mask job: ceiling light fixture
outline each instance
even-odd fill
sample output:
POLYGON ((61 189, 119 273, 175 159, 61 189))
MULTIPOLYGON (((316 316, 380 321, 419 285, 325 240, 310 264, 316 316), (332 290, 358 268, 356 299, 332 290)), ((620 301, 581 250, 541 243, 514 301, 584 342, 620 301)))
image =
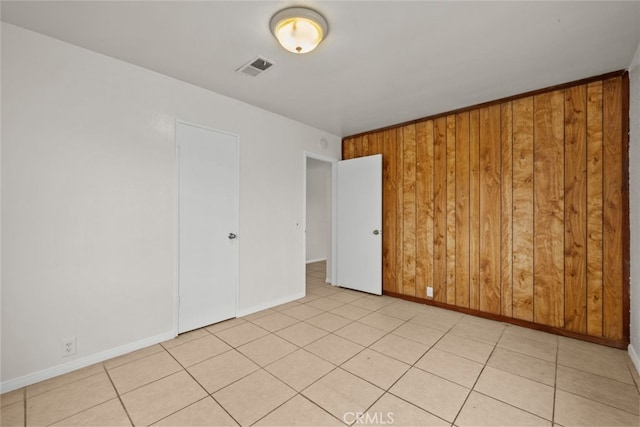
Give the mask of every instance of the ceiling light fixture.
POLYGON ((317 12, 311 9, 302 7, 290 7, 282 10, 276 13, 271 19, 270 24, 271 32, 285 49, 294 53, 307 53, 315 49, 318 45, 326 36, 328 32, 328 25, 326 19, 317 12))

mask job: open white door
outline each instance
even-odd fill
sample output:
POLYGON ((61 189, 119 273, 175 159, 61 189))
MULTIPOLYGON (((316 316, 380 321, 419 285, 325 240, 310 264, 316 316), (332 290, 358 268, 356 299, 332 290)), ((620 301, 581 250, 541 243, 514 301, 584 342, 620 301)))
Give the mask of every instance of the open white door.
POLYGON ((378 295, 382 293, 382 164, 382 155, 369 156, 337 162, 337 285, 348 288, 378 295))
POLYGON ((236 136, 182 123, 176 123, 176 141, 179 152, 179 296, 178 329, 181 333, 235 317, 237 305, 238 257, 238 245, 236 237, 238 225, 238 144, 236 136))

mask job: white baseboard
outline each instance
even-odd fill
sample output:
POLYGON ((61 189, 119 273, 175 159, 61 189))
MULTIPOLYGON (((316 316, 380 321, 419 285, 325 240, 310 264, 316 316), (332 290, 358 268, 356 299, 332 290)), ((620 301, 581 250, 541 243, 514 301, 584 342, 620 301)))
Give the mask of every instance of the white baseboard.
POLYGON ((628 352, 631 359, 635 367, 636 371, 640 374, 640 358, 638 354, 630 343, 628 347, 628 352))
POLYGON ((309 264, 314 263, 327 261, 327 259, 325 258, 320 258, 318 259, 307 260, 306 263, 307 264, 309 264))
POLYGON ((174 338, 177 334, 173 330, 168 332, 127 344, 66 363, 42 370, 20 377, 5 381, 0 383, 0 393, 8 392, 76 370, 82 368, 134 351, 174 338))
POLYGON ((285 297, 274 300, 268 303, 258 305, 237 311, 237 317, 241 317, 257 312, 264 310, 283 304, 299 299, 304 298, 305 294, 304 291, 299 293, 285 297))

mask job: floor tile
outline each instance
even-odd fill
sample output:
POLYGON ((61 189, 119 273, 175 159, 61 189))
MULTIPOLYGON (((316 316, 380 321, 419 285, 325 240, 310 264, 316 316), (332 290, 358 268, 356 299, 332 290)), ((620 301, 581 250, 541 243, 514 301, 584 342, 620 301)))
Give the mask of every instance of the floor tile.
POLYGON ((384 331, 358 322, 354 322, 334 332, 334 334, 340 336, 363 346, 369 346, 386 334, 384 331))
POLYGON ((57 426, 69 426, 88 427, 93 426, 97 427, 104 426, 131 426, 131 423, 119 399, 116 398, 86 410, 52 425, 57 426))
POLYGON ((282 312, 288 310, 288 309, 298 307, 304 304, 302 304, 296 301, 290 301, 290 302, 283 304, 281 304, 273 308, 275 310, 279 312, 282 312))
POLYGON ((530 413, 514 407, 476 392, 472 392, 465 403, 460 413, 455 421, 455 425, 460 427, 489 426, 550 426, 551 422, 536 416, 530 413))
POLYGON ((23 402, 25 397, 25 388, 21 388, 10 392, 4 393, 0 395, 0 400, 1 408, 18 402, 23 402))
POLYGON ((549 342, 544 342, 521 335, 505 334, 500 340, 497 345, 497 347, 524 354, 555 363, 556 360, 557 344, 549 342))
POLYGON ((430 347, 438 341, 443 336, 445 332, 427 327, 412 322, 408 322, 395 329, 392 333, 399 336, 412 340, 430 347))
POLYGON ((277 335, 298 346, 301 347, 305 346, 327 335, 329 332, 303 322, 302 322, 276 332, 277 335))
POLYGON ((209 326, 205 328, 209 333, 214 334, 221 331, 237 326, 244 324, 248 320, 244 320, 249 316, 244 317, 231 319, 214 324, 209 326))
POLYGON ((359 322, 376 328, 382 330, 386 332, 390 332, 395 329, 399 326, 406 322, 405 321, 397 318, 382 314, 378 312, 374 312, 360 319, 359 322))
POLYGON ((332 332, 351 323, 352 321, 343 317, 330 313, 324 313, 306 320, 305 322, 329 332, 332 332))
POLYGON ((273 334, 270 334, 266 336, 239 347, 236 349, 254 362, 261 366, 265 366, 278 360, 297 349, 298 347, 283 339, 273 334))
POLYGON ((504 331, 504 335, 511 335, 520 336, 534 340, 553 345, 557 346, 558 342, 558 336, 554 334, 548 333, 514 325, 507 325, 504 331))
POLYGON ((154 426, 200 426, 204 427, 211 426, 236 426, 238 425, 228 413, 216 402, 209 396, 169 416, 154 424, 154 426))
POLYGON ((236 350, 232 350, 193 366, 188 369, 189 373, 211 394, 246 376, 259 369, 259 366, 243 355, 236 350))
POLYGON ((266 309, 264 310, 258 311, 241 317, 241 319, 248 321, 252 321, 278 312, 274 309, 266 309))
POLYGON ((468 317, 466 317, 452 327, 449 333, 455 335, 486 343, 494 346, 497 343, 501 336, 505 327, 503 324, 498 323, 490 326, 472 321, 467 321, 468 317))
POLYGON ((364 350, 343 364, 342 363, 341 368, 361 378, 366 380, 383 389, 386 390, 394 384, 411 366, 369 349, 364 350))
POLYGON ((459 385, 439 377, 416 368, 411 368, 390 390, 391 393, 447 421, 452 422, 463 404, 470 390, 459 385))
POLYGON ((165 351, 165 349, 161 345, 157 344, 139 350, 128 353, 118 357, 113 358, 103 362, 104 366, 108 369, 114 368, 131 362, 136 360, 141 359, 154 354, 165 351))
POLYGON ((306 350, 335 365, 340 365, 362 350, 364 347, 346 339, 332 334, 330 334, 310 344, 305 347, 306 350))
POLYGON ((367 410, 355 425, 357 426, 361 425, 386 426, 393 425, 410 427, 431 426, 448 426, 451 424, 391 394, 385 393, 373 406, 367 410))
POLYGON ((320 298, 324 298, 310 293, 305 293, 307 294, 303 297, 296 300, 295 301, 295 302, 303 304, 305 304, 320 298))
POLYGON ((255 324, 271 332, 274 332, 285 328, 299 322, 299 320, 281 313, 275 311, 275 313, 268 315, 252 321, 255 324))
POLYGON ((484 365, 462 357, 433 348, 432 348, 417 362, 415 366, 426 371, 468 388, 472 388, 481 372, 484 365))
POLYGON ((640 396, 635 386, 597 375, 562 366, 558 366, 556 387, 571 393, 620 409, 639 415, 640 413, 640 396))
POLYGON ((496 348, 493 352, 486 365, 539 382, 551 386, 555 386, 556 367, 554 363, 530 356, 520 353, 514 352, 500 348, 496 348))
POLYGON ((255 426, 307 426, 311 427, 336 426, 344 426, 345 424, 341 422, 330 414, 301 395, 297 395, 256 423, 255 426))
POLYGON ((120 394, 122 394, 177 372, 182 369, 179 363, 167 352, 163 351, 127 364, 109 370, 109 374, 115 386, 120 394))
POLYGON ((633 378, 626 362, 626 351, 563 337, 559 337, 558 364, 614 379, 629 384, 633 384, 633 378))
POLYGON ((368 296, 355 300, 350 304, 366 309, 374 311, 379 309, 393 302, 390 298, 384 298, 381 296, 368 296))
POLYGON ((334 365, 303 349, 300 349, 269 365, 265 369, 272 374, 295 390, 300 391, 335 368, 334 365))
POLYGON ((640 425, 640 420, 638 416, 625 411, 620 410, 558 389, 556 393, 555 410, 555 421, 565 427, 582 426, 636 426, 640 425))
POLYGON ((323 313, 323 310, 312 307, 307 304, 302 304, 295 307, 282 311, 285 314, 295 318, 299 320, 305 320, 316 316, 323 313))
POLYGON ((332 313, 343 317, 352 320, 357 320, 371 313, 371 311, 351 304, 346 304, 330 311, 332 313))
POLYGON ((59 388, 63 386, 94 375, 104 372, 104 367, 99 363, 70 372, 26 387, 26 397, 29 398, 45 392, 59 388))
POLYGON ((449 334, 446 334, 435 346, 435 348, 455 354, 483 364, 485 364, 493 349, 493 346, 468 339, 449 334))
POLYGON ((338 292, 325 297, 327 298, 335 300, 340 302, 344 304, 347 304, 364 297, 367 295, 362 293, 361 294, 357 294, 342 292, 338 292))
POLYGON ((490 367, 485 367, 474 389, 474 390, 529 412, 551 421, 553 412, 554 390, 553 388, 537 382, 512 374, 490 367))
POLYGON ((25 425, 24 402, 15 402, 15 403, 3 406, 0 412, 0 425, 4 427, 22 427, 25 425))
POLYGON ((214 399, 220 403, 241 425, 251 425, 264 416, 288 400, 296 394, 295 391, 282 382, 263 370, 259 370, 248 376, 213 394, 214 399))
MULTIPOLYGON (((317 308, 324 311, 329 311, 346 304, 342 302, 335 299, 331 299, 327 297, 321 297, 323 298, 318 298, 312 301, 307 303, 307 305, 317 308)), ((336 293, 334 295, 338 295, 341 293, 336 293)))
POLYGON ((383 394, 382 390, 359 378, 339 368, 326 375, 303 391, 304 396, 305 396, 340 420, 344 420, 346 413, 352 413, 363 412, 383 394))
POLYGON ((328 285, 327 286, 317 287, 312 288, 309 292, 316 295, 323 297, 325 297, 333 294, 339 291, 332 286, 328 285))
POLYGON ((168 350, 177 361, 184 367, 188 367, 207 359, 232 349, 230 346, 215 336, 210 334, 207 335, 207 336, 172 348, 168 350))
POLYGON ((452 328, 456 324, 465 316, 460 313, 432 307, 429 307, 422 312, 411 318, 410 322, 415 323, 434 329, 440 330, 445 332, 452 328))
POLYGON ((27 425, 49 425, 107 401, 116 397, 116 393, 106 373, 102 372, 98 374, 73 382, 27 399, 27 425))
POLYGON ((423 307, 421 304, 399 300, 391 304, 387 305, 383 307, 377 311, 378 313, 390 316, 406 321, 423 312, 423 307))
POLYGON ((245 322, 237 326, 217 332, 215 335, 233 347, 237 347, 264 336, 268 334, 269 332, 249 322, 245 322))
POLYGON ((181 371, 172 375, 132 391, 121 396, 124 405, 135 425, 148 425, 158 421, 177 411, 190 405, 206 396, 206 392, 185 371, 181 371))
POLYGON ((172 339, 162 343, 162 346, 166 349, 172 348, 183 344, 187 342, 201 338, 209 335, 206 329, 202 328, 201 329, 197 329, 189 332, 183 333, 172 339))
POLYGON ((428 350, 429 346, 399 336, 394 334, 388 334, 371 346, 372 349, 379 352, 408 364, 413 364, 428 350))

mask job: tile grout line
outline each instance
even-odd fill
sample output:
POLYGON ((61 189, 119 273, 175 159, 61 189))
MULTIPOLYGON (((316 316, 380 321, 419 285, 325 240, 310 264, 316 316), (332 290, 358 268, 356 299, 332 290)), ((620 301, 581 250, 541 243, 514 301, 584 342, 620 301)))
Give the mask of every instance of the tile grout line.
POLYGON ((496 341, 491 352, 485 361, 480 372, 477 377, 464 400, 462 404, 458 410, 452 422, 452 426, 456 422, 467 402, 472 392, 474 392, 478 382, 489 362, 494 352, 497 347, 498 343, 506 331, 506 326, 502 331, 499 337, 496 341))
MULTIPOLYGON (((387 393, 417 408, 430 414, 431 415, 443 420, 443 421, 448 422, 448 421, 429 411, 419 406, 414 404, 395 394, 390 391, 413 367, 421 371, 426 372, 421 369, 415 366, 421 358, 425 356, 430 350, 434 348, 441 339, 451 331, 451 330, 459 321, 452 325, 447 331, 442 334, 442 336, 426 349, 420 357, 416 359, 416 361, 409 365, 409 369, 408 369, 390 385, 378 399, 371 405, 367 409, 367 411, 378 401, 387 393)), ((397 329, 410 321, 415 315, 409 319, 405 320, 405 322, 382 337, 371 345, 372 345, 379 341, 386 336, 390 334, 397 329)), ((430 375, 438 376, 436 375, 429 372, 430 375)), ((452 381, 442 378, 447 381, 452 381)), ((370 350, 375 351, 374 348, 370 350)))
POLYGON ((102 367, 109 380, 124 411, 128 419, 131 424, 131 426, 135 426, 135 425, 131 417, 127 408, 122 400, 121 396, 110 375, 107 368, 106 367, 103 362, 102 367))
MULTIPOLYGON (((180 408, 172 413, 156 421, 152 424, 156 423, 163 419, 167 418, 206 398, 206 397, 210 397, 232 418, 238 425, 242 425, 228 412, 228 410, 223 406, 213 397, 213 393, 209 393, 207 389, 189 372, 185 366, 181 364, 174 355, 167 351, 172 358, 181 366, 182 370, 198 384, 207 395, 203 398, 195 401, 184 407, 180 408)), ((236 349, 233 348, 219 354, 223 354, 236 349)), ((205 360, 212 359, 210 358, 205 360)), ((252 372, 256 372, 257 370, 252 372)))

